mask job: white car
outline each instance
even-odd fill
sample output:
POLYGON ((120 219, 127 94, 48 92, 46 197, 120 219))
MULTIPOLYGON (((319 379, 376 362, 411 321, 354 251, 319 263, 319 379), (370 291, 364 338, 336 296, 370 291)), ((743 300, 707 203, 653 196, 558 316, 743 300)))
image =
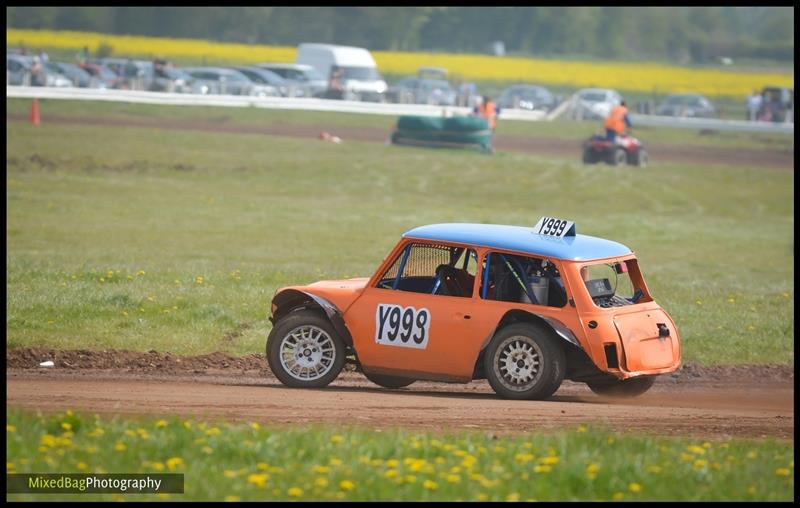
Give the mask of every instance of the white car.
POLYGON ((620 104, 622 97, 617 91, 611 89, 589 88, 578 90, 575 96, 574 108, 580 108, 583 117, 594 117, 602 119, 606 118, 611 111, 612 108, 620 104))

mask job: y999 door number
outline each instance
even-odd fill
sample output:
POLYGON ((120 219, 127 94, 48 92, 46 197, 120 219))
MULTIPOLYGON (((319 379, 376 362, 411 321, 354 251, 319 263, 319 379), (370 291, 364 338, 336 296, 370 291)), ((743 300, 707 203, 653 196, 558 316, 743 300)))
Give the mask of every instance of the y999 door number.
POLYGON ((404 307, 392 304, 378 304, 376 311, 376 329, 375 340, 377 344, 423 349, 427 348, 431 318, 429 310, 423 308, 418 310, 413 307, 404 307))

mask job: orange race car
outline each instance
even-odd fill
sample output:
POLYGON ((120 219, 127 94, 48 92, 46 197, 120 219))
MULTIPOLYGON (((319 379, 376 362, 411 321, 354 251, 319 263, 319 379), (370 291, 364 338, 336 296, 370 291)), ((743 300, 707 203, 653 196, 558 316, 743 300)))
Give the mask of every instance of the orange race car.
POLYGON ((272 329, 266 345, 268 365, 280 381, 290 387, 324 387, 334 380, 347 362, 352 362, 371 381, 386 388, 400 388, 419 380, 465 383, 485 378, 500 396, 516 399, 543 399, 553 395, 565 378, 586 383, 597 394, 631 396, 642 394, 652 386, 656 375, 673 372, 680 366, 680 339, 674 320, 652 299, 632 250, 620 243, 576 233, 574 222, 544 216, 534 227, 480 224, 438 224, 419 227, 406 232, 372 277, 322 282, 278 289, 272 301, 272 329))

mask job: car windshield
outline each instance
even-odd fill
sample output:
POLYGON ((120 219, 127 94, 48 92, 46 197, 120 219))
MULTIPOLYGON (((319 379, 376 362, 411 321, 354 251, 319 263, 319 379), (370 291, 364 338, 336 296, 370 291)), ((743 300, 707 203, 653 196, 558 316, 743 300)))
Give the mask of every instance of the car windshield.
POLYGON ((378 80, 382 79, 376 68, 370 67, 340 67, 342 70, 344 79, 359 80, 378 80))
POLYGON ((320 72, 313 68, 309 68, 304 71, 307 78, 312 81, 325 81, 325 78, 320 72))
POLYGON ((602 92, 583 92, 580 96, 582 100, 589 102, 605 102, 608 98, 606 93, 602 92))
POLYGON ((600 263, 584 266, 580 269, 580 273, 586 287, 595 305, 602 308, 606 308, 629 305, 650 300, 645 291, 638 265, 635 260, 620 261, 600 263))

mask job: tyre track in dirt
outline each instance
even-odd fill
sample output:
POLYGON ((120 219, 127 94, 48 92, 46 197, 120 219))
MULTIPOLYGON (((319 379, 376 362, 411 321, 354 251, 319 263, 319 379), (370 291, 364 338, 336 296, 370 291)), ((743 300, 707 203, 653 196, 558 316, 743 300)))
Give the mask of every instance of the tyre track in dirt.
MULTIPOLYGON (((114 127, 128 127, 244 134, 255 134, 313 139, 318 141, 320 132, 330 132, 346 141, 350 140, 381 143, 387 142, 390 132, 383 129, 332 124, 295 124, 285 123, 260 125, 228 123, 224 120, 195 120, 74 116, 47 115, 42 117, 42 123, 90 125, 114 127)), ((762 167, 794 169, 794 150, 763 150, 743 148, 708 147, 647 143, 647 149, 653 163, 663 162, 705 164, 718 164, 732 166, 762 167)), ((494 143, 497 150, 528 153, 534 155, 549 156, 579 160, 581 152, 581 140, 576 140, 504 135, 495 135, 494 143)), ((28 122, 27 115, 7 114, 7 122, 28 122)))
POLYGON ((268 369, 263 354, 234 357, 220 353, 189 357, 168 353, 115 350, 57 350, 46 348, 14 348, 7 350, 7 405, 48 413, 70 409, 102 414, 144 414, 154 416, 180 415, 285 425, 318 424, 353 424, 374 428, 398 427, 431 430, 483 430, 498 433, 514 433, 575 427, 580 424, 600 424, 618 431, 634 431, 665 435, 683 434, 715 439, 731 436, 742 437, 791 439, 794 432, 794 368, 786 365, 684 366, 673 374, 659 377, 650 392, 636 399, 610 399, 595 395, 584 384, 565 381, 554 397, 546 401, 513 401, 498 398, 484 379, 461 385, 420 381, 398 391, 379 388, 353 369, 345 370, 328 388, 313 390, 288 389, 279 383, 268 369), (39 367, 39 363, 48 359, 54 362, 54 368, 39 367))

